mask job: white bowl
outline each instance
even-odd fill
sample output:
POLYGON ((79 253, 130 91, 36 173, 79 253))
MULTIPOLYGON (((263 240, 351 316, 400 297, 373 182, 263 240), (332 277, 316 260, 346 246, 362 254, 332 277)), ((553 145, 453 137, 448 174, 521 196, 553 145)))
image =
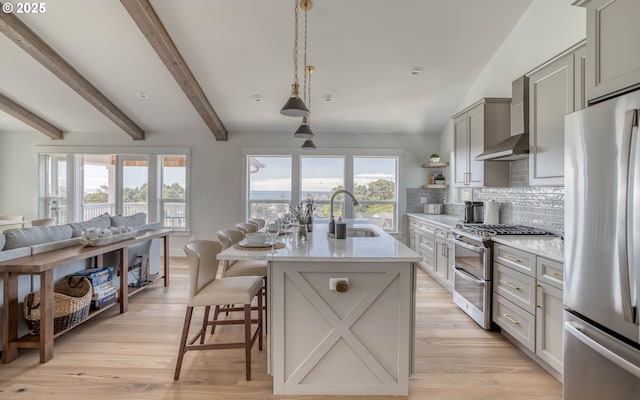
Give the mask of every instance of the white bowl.
POLYGON ((430 157, 430 162, 437 163, 435 162, 440 162, 440 157, 432 157, 431 159, 430 157))
POLYGON ((267 239, 267 235, 264 233, 258 232, 254 232, 252 233, 248 233, 245 235, 245 239, 248 245, 260 245, 265 244, 267 239))

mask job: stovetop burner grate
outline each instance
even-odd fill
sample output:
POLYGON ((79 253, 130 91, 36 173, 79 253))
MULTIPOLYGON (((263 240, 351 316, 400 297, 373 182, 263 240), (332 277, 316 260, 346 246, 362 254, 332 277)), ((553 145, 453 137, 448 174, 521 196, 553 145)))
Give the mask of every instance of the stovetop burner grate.
POLYGON ((464 230, 476 233, 485 233, 493 235, 553 235, 552 233, 539 229, 519 225, 497 224, 464 224, 464 230))

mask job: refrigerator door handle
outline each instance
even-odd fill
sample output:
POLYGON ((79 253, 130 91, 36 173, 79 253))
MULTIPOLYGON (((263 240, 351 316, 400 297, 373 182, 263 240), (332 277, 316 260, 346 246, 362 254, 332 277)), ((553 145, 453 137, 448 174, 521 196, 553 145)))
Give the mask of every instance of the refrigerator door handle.
POLYGON ((636 377, 640 379, 640 368, 631 362, 610 350, 603 344, 599 343, 596 339, 591 337, 586 333, 587 329, 582 327, 579 325, 572 322, 565 322, 565 331, 570 334, 608 360, 636 377))
POLYGON ((618 240, 617 247, 622 306, 623 317, 626 321, 634 323, 636 318, 631 298, 630 275, 628 252, 628 238, 630 226, 628 224, 628 207, 631 205, 628 198, 630 185, 629 179, 631 166, 630 164, 632 139, 634 128, 637 124, 637 110, 630 110, 625 113, 624 125, 622 135, 620 149, 621 147, 618 171, 618 203, 617 207, 618 213, 618 225, 623 233, 618 240))

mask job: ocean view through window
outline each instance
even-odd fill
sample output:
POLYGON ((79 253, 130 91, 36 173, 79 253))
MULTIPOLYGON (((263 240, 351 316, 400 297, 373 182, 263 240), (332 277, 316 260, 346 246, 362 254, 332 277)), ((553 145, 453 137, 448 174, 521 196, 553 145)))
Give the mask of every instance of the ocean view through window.
POLYGON ((398 204, 398 156, 322 155, 251 155, 246 156, 247 174, 247 218, 261 218, 267 221, 273 221, 287 214, 290 206, 295 206, 310 199, 315 203, 314 219, 319 221, 328 220, 330 207, 330 197, 335 190, 346 189, 353 193, 360 203, 357 207, 346 201, 343 194, 337 195, 334 203, 334 216, 366 221, 376 225, 387 231, 395 231, 398 227, 397 220, 398 204))

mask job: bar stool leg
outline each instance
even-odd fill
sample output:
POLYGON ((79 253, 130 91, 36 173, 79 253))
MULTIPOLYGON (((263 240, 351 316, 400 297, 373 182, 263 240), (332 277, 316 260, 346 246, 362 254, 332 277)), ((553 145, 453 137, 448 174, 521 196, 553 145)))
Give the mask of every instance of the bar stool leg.
POLYGON ((186 351, 186 344, 188 336, 188 333, 193 311, 193 307, 187 306, 185 318, 181 340, 180 345, 179 352, 174 375, 174 380, 178 380, 181 370, 184 355, 186 351))
POLYGON ((247 381, 251 380, 251 367, 250 369, 251 361, 251 314, 251 304, 244 304, 244 313, 245 347, 245 352, 246 374, 246 379, 247 381))

